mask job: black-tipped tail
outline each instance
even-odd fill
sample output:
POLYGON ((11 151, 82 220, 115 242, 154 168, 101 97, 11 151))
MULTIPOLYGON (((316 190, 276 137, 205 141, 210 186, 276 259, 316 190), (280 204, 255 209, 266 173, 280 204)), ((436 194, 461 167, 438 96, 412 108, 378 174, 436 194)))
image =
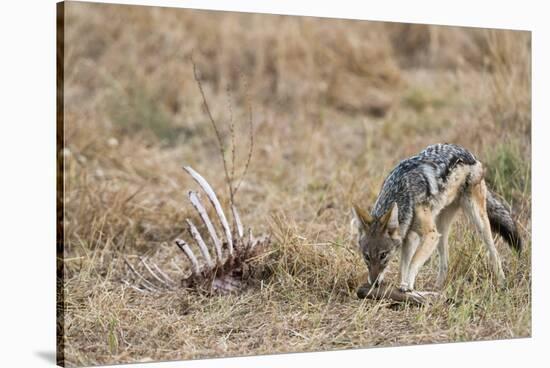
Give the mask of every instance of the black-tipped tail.
POLYGON ((509 208, 508 208, 496 198, 494 194, 488 191, 487 200, 487 210, 491 228, 494 233, 497 233, 504 238, 511 248, 520 253, 523 247, 522 241, 516 224, 511 215, 509 208))

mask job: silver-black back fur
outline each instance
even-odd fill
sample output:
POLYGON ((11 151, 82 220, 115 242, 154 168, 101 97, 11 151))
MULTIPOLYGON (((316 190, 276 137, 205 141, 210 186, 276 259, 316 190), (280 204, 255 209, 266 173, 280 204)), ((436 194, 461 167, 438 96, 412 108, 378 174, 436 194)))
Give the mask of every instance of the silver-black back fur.
POLYGON ((395 201, 399 207, 398 217, 401 235, 404 236, 408 231, 412 221, 415 204, 426 202, 431 198, 444 190, 448 176, 459 165, 475 165, 477 161, 474 155, 461 146, 453 144, 435 144, 429 146, 417 155, 401 161, 390 173, 383 184, 372 211, 372 216, 377 219, 384 215, 391 207, 395 201))

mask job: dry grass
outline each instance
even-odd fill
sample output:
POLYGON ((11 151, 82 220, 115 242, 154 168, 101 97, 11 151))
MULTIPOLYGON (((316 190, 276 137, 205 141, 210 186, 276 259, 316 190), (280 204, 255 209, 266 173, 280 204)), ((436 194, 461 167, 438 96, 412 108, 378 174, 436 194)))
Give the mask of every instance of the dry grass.
MULTIPOLYGON (((65 126, 64 207, 64 259, 65 357, 67 366, 367 347, 520 337, 531 335, 530 190, 531 115, 530 110, 530 33, 291 17, 68 3, 66 10, 65 47, 65 126), (355 292, 366 270, 349 237, 350 201, 371 205, 386 174, 401 159, 412 155, 430 143, 447 141, 466 145, 488 165, 491 184, 513 204, 527 241, 526 251, 518 258, 499 240, 509 289, 495 290, 480 241, 462 220, 452 233, 450 271, 446 293, 458 302, 454 305, 439 304, 428 308, 405 306, 390 309, 386 302, 356 299, 355 292), (228 135, 229 108, 227 87, 241 147, 236 153, 240 165, 246 158, 247 91, 254 105, 255 149, 249 172, 236 198, 245 224, 273 234, 274 250, 265 260, 269 272, 262 285, 243 294, 211 297, 185 292, 143 295, 119 283, 123 256, 150 255, 170 276, 177 277, 185 260, 171 241, 184 230, 184 219, 191 214, 184 191, 194 185, 180 168, 187 163, 202 173, 219 193, 225 188, 223 170, 214 135, 203 109, 189 58, 192 51, 204 77, 204 86, 213 114, 228 135)), ((430 288, 435 279, 436 257, 420 273, 419 288, 430 288)), ((390 277, 395 279, 397 264, 392 264, 390 277)))

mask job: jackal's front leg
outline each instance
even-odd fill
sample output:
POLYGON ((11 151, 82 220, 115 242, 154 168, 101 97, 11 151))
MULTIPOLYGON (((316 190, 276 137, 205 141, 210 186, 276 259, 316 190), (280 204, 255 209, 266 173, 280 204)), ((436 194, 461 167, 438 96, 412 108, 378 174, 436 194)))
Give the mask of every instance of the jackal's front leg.
POLYGON ((407 236, 402 246, 401 252, 400 267, 400 284, 399 289, 403 292, 409 291, 411 290, 408 285, 408 279, 407 279, 412 258, 415 253, 420 241, 419 235, 415 232, 411 230, 407 236))
POLYGON ((415 209, 415 219, 421 239, 418 247, 412 257, 406 277, 405 282, 408 289, 413 291, 416 277, 420 269, 429 258, 431 256, 437 245, 440 237, 431 210, 425 206, 420 206, 415 209))

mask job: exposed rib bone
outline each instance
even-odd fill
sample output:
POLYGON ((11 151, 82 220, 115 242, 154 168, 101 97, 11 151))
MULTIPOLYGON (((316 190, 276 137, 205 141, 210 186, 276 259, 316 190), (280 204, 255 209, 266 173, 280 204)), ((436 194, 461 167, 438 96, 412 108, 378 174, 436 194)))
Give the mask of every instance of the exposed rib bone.
POLYGON ((204 178, 190 167, 185 165, 184 170, 192 176, 193 178, 205 192, 212 204, 223 228, 226 236, 228 247, 229 253, 232 258, 233 255, 233 242, 231 232, 226 218, 217 196, 208 183, 204 178))
POLYGON ((192 271, 193 275, 199 275, 200 271, 199 268, 199 264, 194 254, 187 243, 184 241, 180 239, 176 239, 175 242, 178 247, 184 252, 190 261, 192 265, 192 271))
POLYGON ((255 246, 256 245, 254 241, 251 228, 249 228, 248 231, 248 237, 247 248, 247 252, 251 252, 252 250, 255 246))
POLYGON ((153 292, 159 291, 160 290, 155 287, 152 287, 145 284, 143 283, 138 284, 148 291, 153 292))
POLYGON ((183 276, 178 282, 174 281, 147 257, 139 257, 140 266, 130 264, 127 259, 122 258, 128 267, 121 282, 142 293, 156 293, 160 291, 173 290, 177 287, 181 287, 206 291, 210 293, 229 293, 243 290, 250 285, 250 279, 259 276, 257 269, 259 259, 264 249, 270 242, 269 236, 254 237, 249 227, 245 232, 237 209, 231 200, 230 206, 232 213, 232 227, 230 227, 216 195, 205 179, 189 167, 185 167, 186 172, 192 176, 206 194, 214 209, 225 234, 225 238, 220 237, 197 192, 193 191, 188 192, 189 199, 209 233, 212 242, 206 241, 195 225, 190 219, 186 219, 188 232, 201 252, 202 258, 195 255, 196 250, 192 249, 194 245, 181 239, 175 239, 175 243, 189 260, 178 264, 174 262, 174 258, 170 257, 168 261, 173 269, 182 274, 186 271, 182 263, 190 263, 191 273, 183 276), (222 247, 227 244, 229 256, 223 257, 224 253, 222 247), (215 255, 211 253, 210 247, 214 247, 215 255))
POLYGON ((142 257, 139 257, 140 262, 142 263, 151 276, 153 276, 156 280, 169 289, 173 288, 168 284, 167 281, 158 276, 150 267, 145 261, 146 260, 142 257))
POLYGON ((193 191, 189 191, 188 195, 190 201, 197 211, 206 227, 215 247, 218 266, 223 262, 223 257, 222 253, 221 242, 218 237, 216 233, 215 229, 197 193, 193 191))
POLYGON ((153 267, 158 273, 159 274, 168 282, 173 285, 177 284, 165 273, 154 263, 151 263, 153 267))
POLYGON ((136 270, 128 261, 126 258, 123 258, 124 261, 129 268, 135 276, 136 275, 142 282, 142 284, 141 284, 144 288, 149 289, 154 291, 158 290, 155 286, 155 285, 150 282, 145 278, 138 272, 136 270))
POLYGON ((242 238, 244 233, 243 228, 242 221, 241 223, 240 217, 236 208, 233 204, 231 207, 234 220, 236 225, 236 229, 238 237, 240 240, 242 238))
POLYGON ((194 239, 198 246, 202 254, 206 261, 208 267, 211 269, 214 267, 214 263, 212 260, 207 247, 202 237, 197 229, 193 223, 188 219, 186 221, 188 225, 188 229, 191 235, 194 239))
POLYGON ((146 293, 147 291, 148 290, 141 289, 133 285, 125 279, 120 280, 126 285, 137 291, 142 293, 146 293))

